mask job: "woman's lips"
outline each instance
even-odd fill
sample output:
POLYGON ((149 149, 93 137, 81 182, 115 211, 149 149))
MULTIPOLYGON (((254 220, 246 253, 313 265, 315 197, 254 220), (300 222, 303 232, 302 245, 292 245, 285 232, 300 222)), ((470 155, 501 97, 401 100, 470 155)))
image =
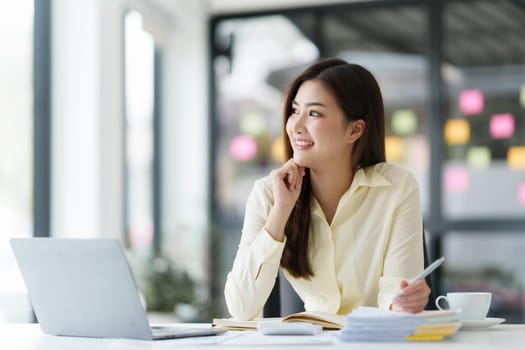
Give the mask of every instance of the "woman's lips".
POLYGON ((311 148, 314 144, 312 141, 301 139, 297 139, 295 140, 294 141, 294 148, 299 150, 303 150, 311 148))

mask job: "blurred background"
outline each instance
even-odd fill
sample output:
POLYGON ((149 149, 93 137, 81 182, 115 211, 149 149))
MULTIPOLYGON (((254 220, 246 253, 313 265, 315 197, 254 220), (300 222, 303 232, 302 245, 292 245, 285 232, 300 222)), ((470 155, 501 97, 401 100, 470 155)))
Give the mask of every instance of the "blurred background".
POLYGON ((432 259, 445 254, 447 263, 432 277, 436 294, 454 291, 493 291, 490 316, 506 317, 509 323, 524 323, 525 274, 525 0, 387 0, 365 1, 264 0, 257 1, 227 0, 0 0, 0 277, 0 322, 32 322, 30 303, 9 246, 11 237, 117 238, 122 241, 152 321, 210 321, 212 317, 227 317, 222 290, 240 238, 245 202, 255 179, 266 175, 283 161, 280 140, 282 94, 290 80, 309 64, 321 57, 334 56, 365 66, 374 73, 382 88, 387 116, 387 159, 412 171, 420 184, 426 237, 432 259))

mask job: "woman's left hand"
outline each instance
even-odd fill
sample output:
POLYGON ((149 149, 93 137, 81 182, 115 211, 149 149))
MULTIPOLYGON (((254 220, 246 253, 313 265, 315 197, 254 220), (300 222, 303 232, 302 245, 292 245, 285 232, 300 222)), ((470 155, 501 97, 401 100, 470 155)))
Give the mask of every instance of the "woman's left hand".
POLYGON ((407 281, 403 280, 400 285, 401 295, 397 298, 392 301, 392 310, 413 313, 417 313, 423 311, 428 302, 428 298, 431 291, 425 280, 422 279, 409 286, 407 281))

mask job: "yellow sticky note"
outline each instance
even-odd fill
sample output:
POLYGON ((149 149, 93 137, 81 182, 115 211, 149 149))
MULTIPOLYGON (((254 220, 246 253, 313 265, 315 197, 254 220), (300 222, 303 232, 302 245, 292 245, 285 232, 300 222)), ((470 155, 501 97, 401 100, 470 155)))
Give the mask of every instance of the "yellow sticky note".
POLYGON ((451 119, 447 120, 444 129, 444 137, 447 144, 452 145, 460 145, 469 143, 470 137, 470 126, 466 119, 460 118, 462 119, 451 119))
POLYGON ((507 164, 510 169, 517 170, 524 170, 525 168, 525 146, 514 146, 509 148, 507 156, 507 164))

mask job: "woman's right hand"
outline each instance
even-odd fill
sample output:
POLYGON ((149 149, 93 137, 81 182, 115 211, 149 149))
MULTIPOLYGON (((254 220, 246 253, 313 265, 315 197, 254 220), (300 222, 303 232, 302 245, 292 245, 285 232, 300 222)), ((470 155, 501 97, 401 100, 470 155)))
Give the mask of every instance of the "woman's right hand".
POLYGON ((268 233, 276 240, 282 242, 284 239, 284 231, 286 224, 295 204, 299 197, 301 190, 303 178, 305 174, 305 168, 296 164, 292 158, 283 165, 270 173, 272 183, 274 199, 274 203, 270 211, 265 227, 268 233))
POLYGON ((293 158, 285 163, 279 168, 272 171, 270 174, 272 181, 274 196, 274 206, 283 210, 289 209, 291 211, 299 197, 301 191, 303 178, 305 174, 305 168, 296 164, 293 158))

